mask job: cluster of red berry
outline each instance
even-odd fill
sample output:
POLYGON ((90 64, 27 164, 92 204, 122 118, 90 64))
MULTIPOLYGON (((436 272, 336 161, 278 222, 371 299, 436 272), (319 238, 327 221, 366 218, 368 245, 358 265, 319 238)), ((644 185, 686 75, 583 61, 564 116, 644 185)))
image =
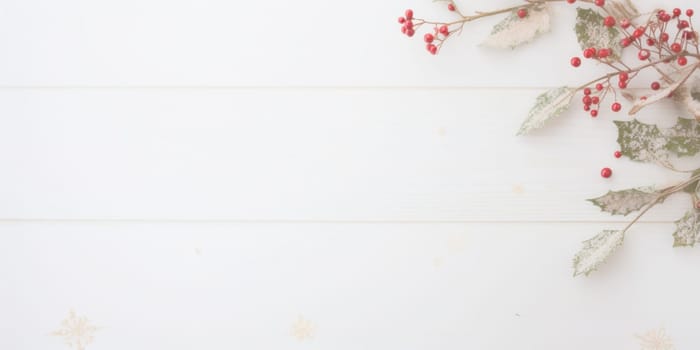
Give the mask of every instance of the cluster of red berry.
MULTIPOLYGON (((415 18, 412 9, 406 9, 404 15, 398 18, 398 23, 401 24, 401 32, 409 37, 414 37, 416 30, 425 24, 432 24, 434 28, 432 33, 426 33, 423 37, 426 46, 426 50, 433 55, 437 54, 443 43, 452 32, 449 23, 445 23, 431 22, 415 18)), ((451 2, 447 4, 448 11, 456 11, 457 9, 454 3, 451 2)))

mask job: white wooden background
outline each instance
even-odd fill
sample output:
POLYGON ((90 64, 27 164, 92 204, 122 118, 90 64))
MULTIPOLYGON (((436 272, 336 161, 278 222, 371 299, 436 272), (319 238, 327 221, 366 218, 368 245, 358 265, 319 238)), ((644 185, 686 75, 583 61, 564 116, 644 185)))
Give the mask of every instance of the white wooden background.
MULTIPOLYGON (((653 166, 614 159, 616 132, 609 112, 594 120, 575 110, 530 137, 513 136, 535 96, 546 88, 586 80, 601 68, 571 69, 567 60, 580 52, 572 34, 573 7, 559 6, 551 34, 520 50, 500 52, 478 47, 494 19, 468 26, 463 36, 448 43, 438 57, 428 56, 419 40, 401 36, 396 18, 409 6, 419 15, 450 20, 450 13, 427 0, 376 1, 278 0, 1 0, 0 13, 0 349, 72 349, 53 334, 72 310, 98 328, 88 349, 641 349, 644 339, 664 333, 680 349, 700 348, 699 250, 671 248, 673 223, 688 207, 688 198, 679 197, 662 204, 629 233, 624 248, 602 270, 588 278, 571 278, 570 260, 582 242, 602 229, 625 225, 584 201, 614 188, 670 183, 683 177, 653 166), (603 166, 613 167, 614 176, 606 180, 597 175, 603 166)), ((639 118, 670 124, 681 111, 658 105, 639 118)), ((510 0, 463 2, 466 9, 490 9, 514 3, 510 0)), ((640 0, 636 2, 646 12, 665 2, 640 0)), ((684 9, 695 1, 674 1, 684 9)))

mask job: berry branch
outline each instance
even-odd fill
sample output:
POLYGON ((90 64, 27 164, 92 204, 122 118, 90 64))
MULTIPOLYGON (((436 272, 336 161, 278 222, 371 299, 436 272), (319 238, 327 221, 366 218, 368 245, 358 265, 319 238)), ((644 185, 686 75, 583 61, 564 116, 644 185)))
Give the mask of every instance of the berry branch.
MULTIPOLYGON (((580 93, 584 112, 594 118, 599 116, 601 107, 607 100, 612 112, 620 112, 622 108, 619 97, 623 97, 633 102, 628 114, 633 115, 649 105, 670 98, 686 107, 694 119, 679 118, 673 127, 665 129, 636 121, 617 121, 619 150, 614 152, 614 158, 626 157, 633 161, 655 163, 673 171, 682 172, 673 167, 672 160, 681 157, 696 156, 700 151, 700 74, 696 74, 700 67, 700 44, 692 20, 695 12, 691 9, 654 10, 647 17, 640 14, 630 0, 578 0, 585 8, 576 7, 576 38, 581 47, 581 55, 570 57, 569 64, 575 68, 581 68, 586 60, 610 68, 609 72, 576 87, 562 87, 550 90, 539 96, 517 134, 526 134, 541 127, 549 120, 563 114, 570 106, 574 96, 580 93), (628 91, 628 85, 646 75, 645 70, 659 75, 657 79, 643 84, 649 87, 639 98, 628 91)), ((689 179, 674 186, 660 190, 652 187, 610 191, 606 195, 589 200, 603 211, 616 216, 639 212, 622 230, 605 230, 584 243, 582 250, 574 257, 574 275, 587 275, 598 268, 622 243, 628 230, 653 207, 675 193, 687 193, 691 197, 692 207, 676 224, 673 246, 692 246, 700 242, 700 168, 693 170, 689 179)), ((555 3, 575 4, 577 0, 525 0, 525 4, 484 12, 478 11, 466 16, 452 1, 447 0, 447 10, 460 16, 457 20, 444 22, 416 18, 410 9, 398 20, 405 35, 412 38, 423 26, 432 27, 423 37, 427 51, 434 55, 440 52, 446 40, 462 32, 467 23, 490 16, 507 15, 493 29, 482 45, 498 48, 513 48, 530 42, 541 34, 550 30, 550 6, 555 3)), ((612 177, 612 168, 604 167, 600 173, 603 178, 612 177)))

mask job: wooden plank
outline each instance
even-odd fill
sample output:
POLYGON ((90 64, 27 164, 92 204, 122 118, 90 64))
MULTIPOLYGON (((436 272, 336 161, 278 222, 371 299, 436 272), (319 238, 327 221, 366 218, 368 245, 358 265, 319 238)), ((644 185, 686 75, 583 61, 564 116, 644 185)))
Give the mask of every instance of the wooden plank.
POLYGON ((584 239, 607 225, 591 224, 220 224, 123 224, 1 223, 0 233, 0 347, 7 349, 45 349, 63 346, 61 338, 48 336, 73 309, 99 328, 89 349, 166 348, 175 350, 198 348, 294 349, 304 346, 319 349, 570 349, 575 350, 641 348, 635 335, 663 326, 679 350, 697 348, 700 342, 696 318, 700 304, 693 302, 700 291, 700 283, 693 277, 700 261, 698 250, 671 248, 671 224, 642 224, 631 231, 621 251, 602 270, 588 278, 571 278, 570 259, 584 239), (299 316, 313 324, 313 339, 300 341, 291 332, 299 316))
MULTIPOLYGON (((198 90, 178 89, 96 90, 26 89, 0 92, 0 165, 0 219, 230 220, 413 221, 550 221, 623 220, 605 215, 583 199, 599 196, 611 189, 657 184, 665 187, 688 176, 661 168, 614 158, 616 132, 609 112, 595 120, 575 110, 530 137, 515 137, 515 132, 539 90, 521 89, 472 90, 468 89, 228 89, 198 90), (604 165, 614 168, 614 176, 606 181, 598 175, 604 165)), ((649 213, 648 220, 676 220, 689 204, 688 197, 678 197, 649 213)), ((677 111, 658 105, 647 114, 664 123, 673 123, 677 111)))
MULTIPOLYGON (((502 52, 478 47, 498 17, 468 26, 462 36, 449 43, 437 58, 428 55, 419 35, 411 40, 401 36, 396 19, 408 7, 413 7, 418 15, 448 21, 456 18, 441 5, 425 1, 385 1, 357 0, 349 4, 316 0, 269 0, 262 2, 219 0, 96 0, 23 0, 4 1, 0 8, 0 85, 23 86, 51 85, 130 86, 136 85, 279 86, 558 86, 580 82, 603 69, 592 69, 587 62, 584 69, 575 70, 568 65, 570 57, 581 53, 571 28, 575 17, 574 6, 557 4, 551 33, 522 50, 502 52)), ((515 4, 510 0, 460 1, 466 10, 487 10, 515 4)), ((651 0, 634 1, 643 11, 650 11, 659 5, 651 0)), ((691 0, 677 0, 673 5, 685 7, 696 4, 691 0)))

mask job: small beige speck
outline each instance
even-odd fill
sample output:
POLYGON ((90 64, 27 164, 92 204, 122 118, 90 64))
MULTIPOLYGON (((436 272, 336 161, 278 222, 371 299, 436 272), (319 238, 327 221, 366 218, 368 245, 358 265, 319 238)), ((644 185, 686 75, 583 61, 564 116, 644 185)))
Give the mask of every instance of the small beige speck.
POLYGON ((444 265, 444 261, 443 258, 439 257, 435 257, 433 260, 433 264, 434 268, 438 269, 442 267, 444 265))
POLYGON ((451 254, 457 254, 461 253, 465 251, 467 246, 467 240, 465 235, 455 235, 448 238, 447 243, 448 252, 451 254))
POLYGON ((519 184, 515 184, 517 185, 513 185, 512 190, 513 193, 519 195, 524 194, 525 190, 523 186, 519 184))
POLYGON ((437 129, 437 134, 442 137, 446 136, 447 130, 446 132, 446 128, 442 127, 441 127, 437 129))
POLYGON ((297 316, 299 317, 293 323, 291 329, 291 335, 299 341, 304 341, 311 340, 315 335, 316 330, 316 326, 310 321, 301 316, 297 316))

